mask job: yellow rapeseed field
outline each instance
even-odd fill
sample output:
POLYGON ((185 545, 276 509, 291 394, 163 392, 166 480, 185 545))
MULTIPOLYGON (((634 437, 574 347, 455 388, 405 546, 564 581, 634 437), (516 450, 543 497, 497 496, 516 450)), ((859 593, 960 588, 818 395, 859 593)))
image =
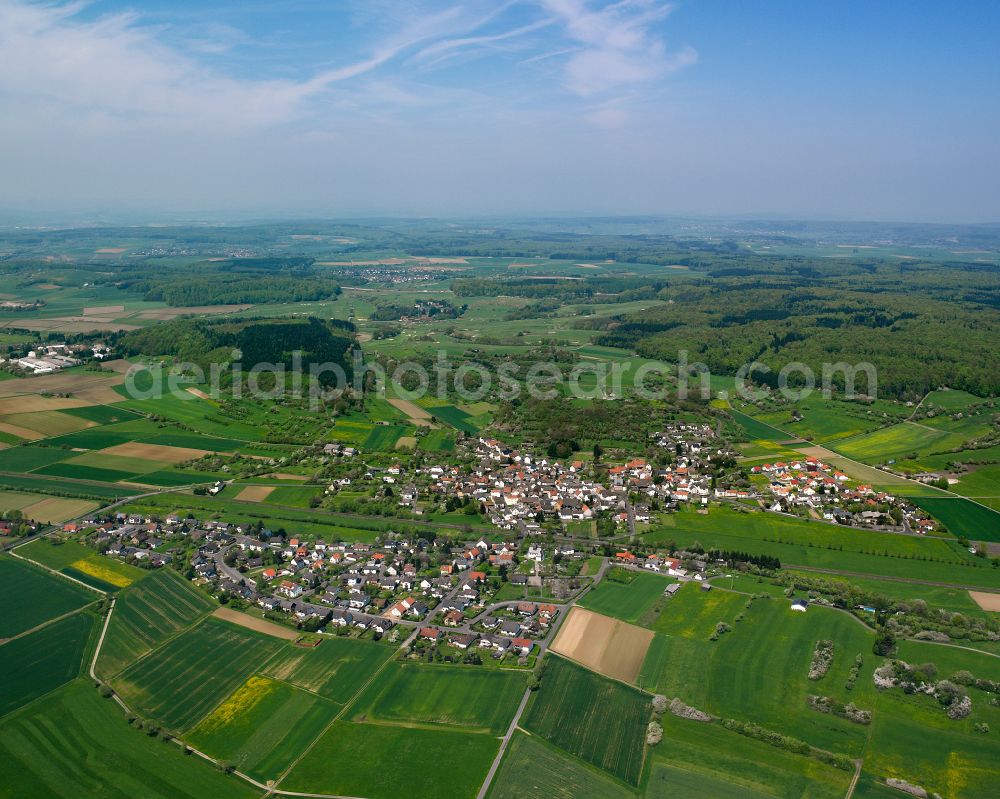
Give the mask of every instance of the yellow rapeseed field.
POLYGON ((239 714, 250 710, 267 696, 275 688, 276 684, 273 680, 259 676, 251 676, 244 685, 239 688, 199 724, 199 733, 206 733, 223 727, 229 723, 239 714))
POLYGON ((129 586, 133 581, 130 577, 123 575, 101 562, 84 558, 76 561, 71 564, 72 568, 103 581, 121 588, 129 586))

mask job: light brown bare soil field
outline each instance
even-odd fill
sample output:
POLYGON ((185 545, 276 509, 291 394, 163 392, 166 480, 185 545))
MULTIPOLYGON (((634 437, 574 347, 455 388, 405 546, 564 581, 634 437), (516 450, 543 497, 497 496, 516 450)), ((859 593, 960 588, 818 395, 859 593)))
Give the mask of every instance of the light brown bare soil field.
MULTIPOLYGON (((0 382, 0 397, 14 397, 20 395, 34 395, 46 392, 55 394, 62 393, 73 393, 73 398, 40 398, 44 401, 54 401, 66 403, 59 407, 80 407, 90 403, 77 401, 82 392, 110 388, 120 384, 124 381, 123 375, 114 373, 58 372, 53 374, 34 377, 16 378, 0 382)), ((18 411, 43 410, 56 410, 57 406, 33 408, 19 408, 18 411)), ((124 401, 121 396, 113 392, 116 401, 124 401)), ((40 397, 33 397, 37 402, 40 397)))
POLYGON ((261 502, 267 499, 270 494, 274 491, 274 487, 258 485, 254 485, 243 488, 235 497, 236 500, 255 502, 261 502))
POLYGON ((969 591, 970 598, 974 601, 984 610, 995 612, 1000 612, 1000 593, 994 593, 975 591, 969 591))
POLYGON ((204 399, 212 399, 206 392, 194 387, 187 387, 185 390, 189 393, 199 398, 204 399))
POLYGON ((552 650, 606 676, 634 684, 642 666, 648 647, 654 635, 653 631, 574 606, 551 646, 552 650))
POLYGON ((8 423, 0 422, 0 431, 16 436, 20 438, 33 441, 43 438, 43 434, 33 430, 8 423))
POLYGON ((170 307, 143 311, 137 316, 145 320, 169 320, 186 315, 203 315, 232 313, 244 311, 249 309, 253 306, 246 304, 233 305, 193 306, 170 307))
POLYGON ((415 436, 403 436, 397 440, 395 447, 396 450, 404 449, 411 450, 415 448, 417 443, 417 440, 415 436))
POLYGON ((83 316, 112 316, 119 314, 124 313, 125 309, 125 305, 111 305, 107 306, 83 307, 83 316))
POLYGON ((53 524, 61 523, 83 515, 97 508, 99 503, 87 500, 64 498, 47 498, 22 509, 23 516, 42 522, 53 524))
POLYGON ((430 426, 431 412, 417 405, 411 401, 403 399, 387 398, 388 402, 406 415, 411 423, 420 426, 430 426))
POLYGON ((225 607, 220 607, 214 611, 213 616, 261 633, 286 640, 294 640, 300 636, 297 632, 261 618, 257 618, 241 612, 225 607))
POLYGON ((86 333, 110 331, 129 331, 138 329, 137 325, 118 323, 111 321, 103 321, 103 317, 58 317, 47 319, 19 319, 11 321, 10 326, 30 330, 69 333, 86 333))
POLYGON ((173 464, 201 457, 209 453, 205 450, 135 442, 129 442, 100 450, 102 454, 123 456, 155 461, 160 461, 173 464))
POLYGON ((102 362, 102 369, 111 372, 124 375, 126 374, 133 364, 125 359, 115 359, 113 360, 102 362))
POLYGON ((57 411, 39 411, 26 413, 20 413, 3 416, 0 421, 6 423, 36 431, 45 437, 61 435, 96 426, 95 422, 87 420, 57 411))

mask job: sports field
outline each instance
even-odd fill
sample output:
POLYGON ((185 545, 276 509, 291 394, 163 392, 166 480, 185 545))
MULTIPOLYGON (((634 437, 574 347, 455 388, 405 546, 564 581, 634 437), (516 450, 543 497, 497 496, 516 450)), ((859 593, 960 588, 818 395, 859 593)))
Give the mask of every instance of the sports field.
POLYGON ((277 778, 318 735, 336 712, 336 707, 323 699, 282 682, 255 675, 251 677, 195 727, 187 738, 197 748, 234 765, 239 769, 263 781, 277 778))
POLYGON ((97 664, 97 672, 106 679, 119 672, 132 662, 164 641, 167 637, 192 624, 213 606, 212 600, 192 587, 172 569, 164 568, 150 574, 147 578, 123 590, 117 600, 97 664))
POLYGON ((6 556, 0 556, 0 606, 4 610, 0 614, 0 639, 7 638, 24 632, 46 621, 72 611, 96 600, 98 595, 67 580, 62 579, 31 565, 6 556))
POLYGON ((209 617, 192 629, 170 640, 166 644, 135 663, 111 681, 127 703, 173 730, 182 731, 190 728, 256 671, 283 645, 278 640, 209 617))
POLYGON ((5 796, 40 799, 78 799, 85 796, 125 799, 133 796, 148 799, 252 799, 261 793, 235 777, 227 776, 200 758, 185 756, 179 746, 168 744, 130 727, 116 704, 101 697, 89 681, 79 679, 0 721, 0 761, 5 765, 2 792, 5 796))
POLYGON ((313 648, 295 647, 283 647, 279 653, 262 671, 265 675, 287 682, 343 705, 352 699, 380 665, 396 653, 393 647, 363 640, 325 636, 319 646, 313 648))
POLYGON ((547 661, 541 687, 534 693, 521 720, 521 726, 632 785, 637 787, 641 775, 645 748, 644 736, 651 712, 648 695, 617 682, 602 677, 561 657, 551 657, 547 661))
POLYGON ((644 661, 647 649, 653 637, 653 631, 574 606, 551 646, 552 651, 583 664, 601 674, 627 682, 635 682, 644 661))
POLYGON ((382 671, 371 686, 365 690, 351 706, 350 712, 352 720, 376 723, 455 728, 471 733, 483 733, 498 736, 505 732, 526 688, 525 674, 516 671, 393 663, 382 671))

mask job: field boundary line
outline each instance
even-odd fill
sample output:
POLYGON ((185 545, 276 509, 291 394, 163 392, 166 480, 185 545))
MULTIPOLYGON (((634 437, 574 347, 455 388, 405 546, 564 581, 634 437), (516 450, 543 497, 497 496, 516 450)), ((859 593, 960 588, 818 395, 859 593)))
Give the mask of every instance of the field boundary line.
MULTIPOLYGON (((246 684, 246 680, 232 691, 226 694, 222 699, 209 709, 200 717, 190 724, 186 732, 189 733, 199 726, 201 722, 207 719, 212 713, 226 702, 230 698, 242 687, 246 684)), ((277 649, 261 663, 261 665, 253 670, 247 679, 248 680, 256 675, 266 676, 262 672, 281 652, 282 646, 279 645, 277 649)), ((284 644, 290 645, 291 641, 285 641, 284 644)))
MULTIPOLYGON (((265 796, 276 793, 281 795, 304 796, 330 796, 322 794, 298 793, 281 791, 277 788, 288 775, 312 750, 319 741, 346 712, 355 701, 390 663, 395 662, 395 658, 399 651, 410 644, 419 634, 419 627, 415 627, 412 632, 399 646, 394 654, 383 662, 371 675, 352 697, 346 702, 341 710, 329 721, 308 746, 304 747, 300 754, 278 777, 273 783, 273 787, 265 796)), ((336 797, 336 799, 358 799, 353 797, 336 797)))
POLYGON ((45 621, 28 630, 22 632, 8 638, 0 639, 0 646, 4 645, 43 629, 62 620, 84 611, 94 606, 100 599, 95 599, 87 604, 56 617, 45 621))
POLYGON ((506 753, 509 742, 519 728, 519 721, 533 692, 530 688, 526 688, 518 707, 505 734, 502 739, 497 753, 491 766, 477 795, 477 799, 484 799, 490 788, 496 773, 506 753))
POLYGON ((1000 593, 1000 589, 990 586, 986 587, 963 584, 930 581, 917 578, 911 578, 841 570, 787 563, 782 565, 783 569, 799 570, 827 574, 868 579, 880 579, 895 582, 970 591, 981 591, 987 593, 1000 593))
POLYGON ((20 555, 15 550, 30 542, 26 542, 9 550, 11 555, 25 562, 33 564, 61 578, 69 580, 82 586, 103 596, 108 596, 110 593, 54 569, 30 558, 20 555))

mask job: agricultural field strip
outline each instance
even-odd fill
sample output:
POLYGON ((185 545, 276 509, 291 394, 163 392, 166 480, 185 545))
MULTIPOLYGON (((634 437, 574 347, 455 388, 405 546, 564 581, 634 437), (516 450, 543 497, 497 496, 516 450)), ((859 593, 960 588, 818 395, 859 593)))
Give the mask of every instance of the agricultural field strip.
MULTIPOLYGON (((217 701, 210 705, 206 705, 206 710, 197 717, 191 720, 185 725, 187 730, 192 730, 205 718, 213 712, 230 697, 233 691, 228 691, 217 701)), ((280 646, 276 646, 272 652, 253 669, 249 670, 249 676, 255 674, 269 665, 280 653, 280 646)), ((125 671, 128 671, 154 653, 158 652, 164 647, 160 646, 151 651, 148 656, 130 665, 125 671)), ((196 663, 180 672, 184 677, 192 673, 197 674, 194 669, 201 664, 196 663)), ((207 617, 199 620, 199 623, 204 623, 207 617)), ((172 676, 176 677, 179 672, 173 672, 172 676)), ((220 621, 219 624, 227 624, 220 621)), ((235 691, 240 686, 236 686, 235 691)))
POLYGON ((40 623, 32 628, 16 634, 5 639, 0 639, 0 646, 2 646, 29 635, 44 629, 67 618, 92 608, 99 600, 96 599, 87 604, 40 623))
MULTIPOLYGON (((360 687, 354 695, 320 731, 316 737, 308 746, 304 747, 300 754, 273 782, 273 792, 285 794, 287 792, 276 790, 281 783, 288 775, 308 754, 333 726, 335 722, 341 718, 357 699, 390 663, 396 661, 393 656, 384 661, 360 687)), ((398 652, 408 645, 419 635, 419 627, 415 627, 408 638, 399 645, 398 652)))
POLYGON ((94 586, 88 584, 69 575, 65 574, 37 561, 23 556, 17 553, 16 549, 25 544, 30 543, 30 541, 25 541, 9 551, 11 555, 24 561, 35 565, 63 579, 69 580, 90 590, 101 594, 102 596, 108 593, 94 586))
MULTIPOLYGON (((93 654, 89 669, 89 676, 95 680, 99 680, 95 672, 96 665, 102 648, 116 603, 116 598, 112 597, 108 612, 103 625, 101 633, 93 654)), ((179 738, 175 737, 170 740, 179 746, 186 747, 193 753, 205 760, 217 766, 219 761, 209 755, 187 744, 179 738)), ((262 790, 269 790, 267 786, 238 770, 233 770, 235 775, 247 782, 262 790)), ((111 696, 126 714, 133 712, 116 691, 115 691, 111 696)), ((278 791, 272 791, 276 793, 285 793, 278 791)))

